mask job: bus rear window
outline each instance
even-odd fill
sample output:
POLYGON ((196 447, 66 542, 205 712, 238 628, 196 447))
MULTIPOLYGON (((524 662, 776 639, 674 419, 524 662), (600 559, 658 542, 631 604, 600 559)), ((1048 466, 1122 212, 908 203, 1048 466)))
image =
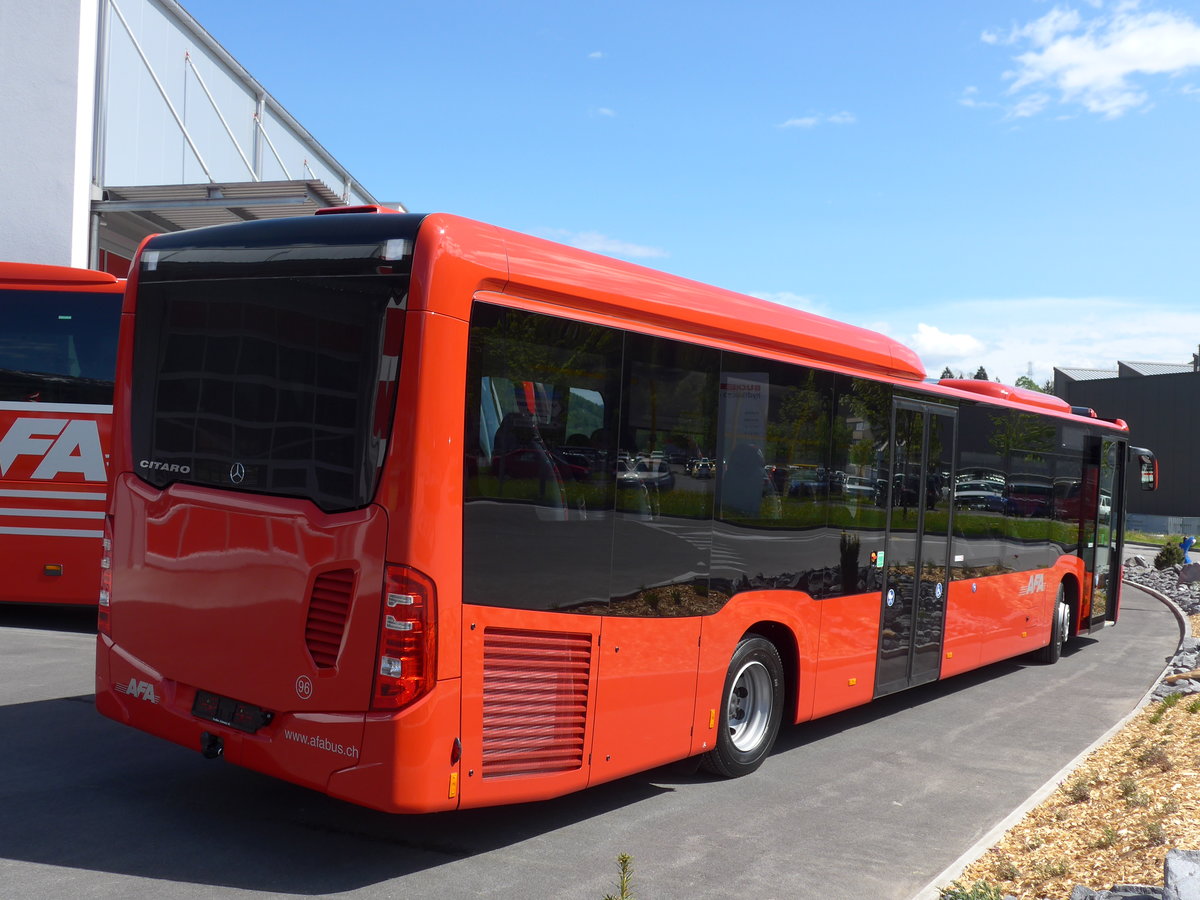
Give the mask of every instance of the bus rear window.
POLYGON ((0 401, 30 401, 111 405, 120 313, 121 293, 99 293, 11 290, 0 292, 0 401))
POLYGON ((132 432, 135 469, 142 478, 161 487, 178 480, 258 493, 305 497, 327 512, 363 507, 370 501, 383 458, 394 403, 407 280, 381 276, 186 280, 143 283, 139 288, 134 358, 132 432))

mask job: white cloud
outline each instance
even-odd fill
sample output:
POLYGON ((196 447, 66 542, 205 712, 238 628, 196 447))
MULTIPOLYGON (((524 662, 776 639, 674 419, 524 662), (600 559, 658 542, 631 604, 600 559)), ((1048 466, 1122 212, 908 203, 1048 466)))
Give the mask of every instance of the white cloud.
POLYGON ((963 92, 958 101, 960 105, 970 108, 983 108, 996 107, 998 104, 992 101, 987 101, 979 99, 979 88, 975 86, 968 86, 963 92))
POLYGON ((594 51, 589 53, 587 58, 590 59, 597 60, 605 58, 605 54, 601 51, 594 51))
POLYGON ((802 117, 789 119, 779 125, 780 128, 811 128, 819 124, 820 119, 816 117, 802 117))
POLYGON ((843 111, 828 115, 815 115, 788 119, 777 126, 782 129, 797 128, 807 129, 815 127, 821 124, 848 125, 856 123, 857 119, 855 115, 848 111, 843 111))
POLYGON ((636 244, 613 238, 593 231, 581 232, 573 232, 561 229, 545 229, 538 232, 542 237, 592 252, 631 259, 666 258, 669 254, 660 248, 636 244))
POLYGON ((1118 360, 1189 363, 1200 338, 1200 312, 1136 298, 1090 297, 1029 297, 1025 298, 964 300, 904 309, 906 323, 920 322, 914 335, 911 324, 897 324, 898 310, 893 310, 890 325, 862 321, 863 326, 888 333, 918 352, 929 376, 939 377, 945 366, 970 378, 981 364, 992 378, 1011 384, 1032 365, 1034 380, 1040 384, 1053 379, 1053 367, 1115 369, 1118 360))
POLYGON ((1121 0, 1106 11, 1099 2, 1091 4, 1098 11, 1087 20, 1075 9, 1057 6, 1038 19, 1013 27, 1006 35, 994 30, 983 32, 980 40, 991 45, 1013 45, 1028 48, 1014 57, 1016 68, 1003 76, 1012 82, 1007 93, 1017 99, 1009 114, 1014 117, 1033 116, 1045 109, 1054 97, 1064 104, 1077 104, 1105 118, 1116 118, 1149 102, 1153 76, 1175 76, 1200 66, 1200 26, 1185 14, 1169 11, 1143 11, 1138 1, 1121 0))
POLYGON ((615 118, 617 114, 613 109, 605 107, 598 107, 592 111, 595 116, 611 118, 615 118))
POLYGON ((984 350, 984 344, 978 339, 967 333, 954 334, 943 331, 937 327, 918 322, 916 334, 911 336, 909 343, 923 358, 927 356, 959 360, 978 355, 984 350))

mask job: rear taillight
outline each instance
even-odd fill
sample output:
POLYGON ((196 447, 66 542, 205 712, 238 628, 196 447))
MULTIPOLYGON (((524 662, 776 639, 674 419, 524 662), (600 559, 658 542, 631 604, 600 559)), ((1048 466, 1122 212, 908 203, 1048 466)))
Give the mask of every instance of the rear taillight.
POLYGON ((388 566, 385 575, 372 703, 373 709, 394 710, 403 707, 426 693, 432 688, 436 675, 436 593, 433 581, 416 570, 402 566, 388 566))
POLYGON ((112 579, 112 557, 113 535, 112 522, 110 516, 105 516, 103 528, 98 601, 98 616, 97 627, 100 634, 111 636, 111 601, 112 579))

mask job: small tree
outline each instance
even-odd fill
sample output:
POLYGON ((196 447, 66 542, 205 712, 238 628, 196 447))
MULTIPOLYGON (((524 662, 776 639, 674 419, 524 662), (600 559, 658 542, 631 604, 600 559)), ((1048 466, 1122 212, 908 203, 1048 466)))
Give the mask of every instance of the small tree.
POLYGON ((607 894, 602 900, 633 900, 634 896, 632 892, 632 858, 629 854, 621 853, 618 857, 619 878, 617 895, 607 894))
POLYGON ((1033 379, 1026 375, 1022 375, 1015 380, 1014 385, 1017 387, 1034 391, 1046 393, 1042 386, 1039 386, 1033 379))
POLYGON ((1155 557, 1154 564, 1156 569, 1161 570, 1169 568, 1175 565, 1183 563, 1183 552, 1178 544, 1171 542, 1167 542, 1155 557))
POLYGON ((985 381, 989 380, 989 377, 985 367, 981 365, 978 369, 974 376, 975 380, 981 380, 985 381))

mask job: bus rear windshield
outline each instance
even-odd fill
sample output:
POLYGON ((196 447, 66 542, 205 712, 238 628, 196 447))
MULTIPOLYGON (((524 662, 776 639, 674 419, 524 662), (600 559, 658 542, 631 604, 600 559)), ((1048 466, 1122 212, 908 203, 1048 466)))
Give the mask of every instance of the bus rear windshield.
POLYGON ((132 386, 132 433, 135 469, 143 479, 161 488, 177 480, 243 491, 307 498, 328 513, 361 507, 370 502, 383 458, 395 397, 407 279, 393 274, 330 277, 310 276, 177 280, 140 284, 132 386))
POLYGON ((121 301, 121 293, 98 293, 18 290, 6 290, 0 293, 0 400, 111 405, 121 301))

